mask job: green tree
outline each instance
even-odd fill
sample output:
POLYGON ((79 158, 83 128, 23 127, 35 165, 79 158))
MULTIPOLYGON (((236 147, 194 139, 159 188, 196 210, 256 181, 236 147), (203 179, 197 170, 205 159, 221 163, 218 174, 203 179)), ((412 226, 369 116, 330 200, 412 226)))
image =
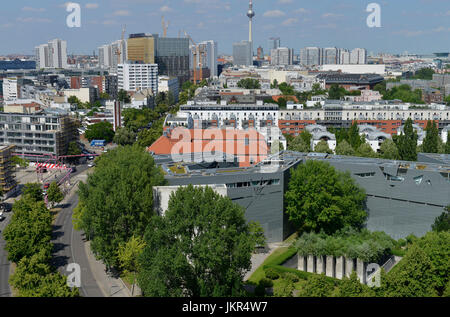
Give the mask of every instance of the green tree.
POLYGON ((438 129, 434 120, 433 121, 429 120, 427 123, 426 131, 426 135, 423 142, 423 151, 426 153, 438 153, 438 149, 439 141, 440 138, 438 129))
POLYGON ((112 99, 110 95, 108 93, 104 92, 103 92, 101 93, 100 94, 100 99, 103 100, 110 100, 112 99))
POLYGON ((412 161, 417 161, 417 154, 416 149, 418 136, 416 131, 414 131, 413 126, 412 118, 408 118, 404 126, 404 131, 398 136, 394 140, 398 148, 399 154, 401 160, 412 161))
POLYGON ((398 149, 396 145, 392 139, 387 139, 381 144, 380 149, 381 157, 385 159, 396 160, 400 159, 400 157, 398 149))
POLYGON ((324 140, 321 140, 314 148, 314 152, 319 153, 326 153, 331 154, 334 152, 329 148, 328 143, 328 142, 324 140))
POLYGON ((422 68, 415 72, 415 74, 413 77, 413 79, 432 80, 433 74, 435 73, 433 69, 431 68, 422 68))
POLYGON ((64 198, 64 194, 62 192, 60 188, 56 182, 52 182, 49 187, 47 191, 47 195, 48 201, 52 203, 52 204, 61 202, 64 198))
POLYGON ((82 107, 82 102, 75 96, 72 96, 68 97, 68 103, 72 104, 76 104, 77 106, 77 108, 82 108, 83 106, 82 107))
POLYGON ((213 191, 210 187, 203 188, 190 185, 186 187, 181 187, 171 195, 167 211, 163 217, 155 216, 147 228, 145 236, 146 246, 140 259, 141 269, 138 278, 139 284, 145 296, 167 296, 172 297, 187 296, 191 297, 208 296, 237 296, 242 295, 242 284, 244 276, 251 266, 251 255, 255 247, 255 239, 252 235, 250 226, 246 222, 244 215, 244 209, 231 201, 228 197, 223 197, 213 191))
POLYGON ((285 195, 286 203, 286 212, 290 220, 299 232, 319 231, 323 229, 325 233, 331 234, 345 226, 360 227, 365 221, 367 214, 364 209, 364 205, 366 196, 364 190, 357 186, 349 173, 344 173, 337 171, 326 162, 309 160, 298 166, 292 173, 288 189, 285 195))
POLYGON ((118 265, 117 256, 117 251, 120 244, 129 240, 133 235, 142 237, 153 213, 153 186, 165 185, 165 181, 161 169, 156 166, 152 157, 144 149, 137 146, 120 146, 108 153, 108 155, 97 158, 95 171, 89 175, 86 183, 81 182, 79 186, 80 201, 83 209, 78 221, 80 226, 85 232, 88 238, 92 240, 91 246, 95 254, 109 266, 114 266, 118 265))
POLYGON ((68 144, 67 156, 68 155, 79 155, 83 152, 82 151, 79 145, 78 145, 76 141, 73 141, 68 144))
POLYGON ((410 86, 408 85, 400 85, 386 91, 383 95, 383 99, 386 100, 391 100, 398 99, 404 101, 402 102, 406 102, 418 104, 424 104, 424 101, 422 99, 422 91, 419 89, 412 91, 410 86))
POLYGON ((21 167, 25 168, 29 166, 29 161, 26 160, 17 155, 15 155, 11 157, 11 161, 13 164, 18 165, 21 167))
POLYGON ((277 297, 293 297, 294 285, 290 280, 282 278, 277 284, 275 288, 274 286, 274 296, 277 297))
POLYGON ((358 126, 357 122, 355 121, 350 128, 347 133, 347 140, 354 150, 357 150, 361 145, 361 144, 365 143, 365 137, 358 132, 360 132, 358 126))
POLYGON ((373 150, 370 145, 371 144, 366 143, 362 143, 358 148, 357 151, 358 156, 366 157, 370 158, 374 158, 378 157, 377 153, 373 151, 373 150))
POLYGON ((349 143, 345 140, 341 141, 336 147, 336 154, 339 155, 349 156, 353 156, 355 155, 355 151, 354 150, 349 143))
POLYGON ((278 87, 284 96, 285 95, 290 96, 295 95, 294 87, 290 85, 289 85, 285 82, 284 82, 280 84, 279 83, 278 87))
POLYGON ((450 154, 450 138, 449 138, 446 143, 445 148, 445 154, 450 154))
POLYGON ((114 136, 113 142, 119 145, 132 145, 136 140, 137 135, 134 132, 127 128, 118 128, 114 136))
POLYGON ((104 140, 108 143, 112 141, 114 137, 114 133, 113 128, 111 123, 104 121, 97 123, 88 126, 85 133, 85 137, 90 141, 95 140, 104 140))
POLYGON ((67 285, 67 278, 64 276, 54 271, 48 264, 50 257, 49 251, 43 249, 37 253, 29 257, 25 257, 20 260, 14 273, 10 277, 9 282, 18 292, 18 297, 79 297, 79 292, 77 288, 70 289, 67 285))
POLYGON ((23 196, 29 198, 33 199, 35 201, 43 201, 43 196, 42 185, 38 183, 26 183, 23 190, 23 196))
POLYGON ((120 91, 119 89, 118 96, 118 100, 125 103, 130 103, 131 101, 131 100, 128 94, 125 90, 121 89, 120 91))
POLYGON ((447 206, 445 210, 441 215, 436 218, 432 226, 432 230, 438 232, 442 231, 446 231, 450 230, 450 205, 448 206, 447 206))
POLYGON ((337 84, 332 84, 329 90, 328 95, 329 96, 328 98, 332 100, 340 100, 344 95, 345 97, 345 89, 341 87, 337 84))
POLYGON ((134 286, 136 282, 136 273, 139 269, 139 265, 138 258, 142 253, 145 246, 145 241, 140 237, 133 236, 125 243, 120 244, 117 252, 117 256, 121 267, 126 272, 133 273, 134 281, 132 287, 132 295, 134 292, 134 286))
POLYGON ((250 78, 244 78, 246 79, 241 79, 237 84, 237 85, 239 88, 252 89, 260 89, 261 87, 259 80, 250 78))
POLYGON ((273 83, 271 85, 271 89, 275 89, 278 88, 279 85, 277 79, 274 79, 273 83))
POLYGON ((294 138, 289 144, 288 142, 288 150, 293 151, 306 153, 311 151, 310 144, 310 142, 306 142, 305 139, 307 139, 303 136, 306 132, 307 133, 310 135, 310 133, 306 131, 304 132, 294 138))
POLYGON ((3 236, 6 242, 5 250, 8 252, 8 259, 13 262, 18 263, 24 257, 33 255, 42 250, 50 251, 53 247, 50 243, 52 229, 51 225, 52 221, 52 216, 50 212, 45 206, 44 202, 38 201, 25 197, 14 203, 13 208, 14 212, 10 222, 3 232, 3 236))

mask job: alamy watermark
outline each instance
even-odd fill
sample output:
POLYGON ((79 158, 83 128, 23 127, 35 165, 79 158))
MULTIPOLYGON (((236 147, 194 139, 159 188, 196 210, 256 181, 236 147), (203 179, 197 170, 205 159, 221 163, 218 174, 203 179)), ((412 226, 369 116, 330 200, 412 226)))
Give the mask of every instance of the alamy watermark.
POLYGON ((68 276, 67 280, 67 284, 70 288, 77 287, 77 288, 81 287, 81 269, 79 264, 75 263, 69 263, 67 267, 66 272, 71 272, 68 276))
POLYGON ((371 12, 366 21, 369 28, 373 28, 375 27, 380 28, 381 26, 381 6, 377 3, 369 3, 366 9, 367 12, 371 12))
POLYGON ((67 16, 66 23, 69 28, 73 28, 75 27, 80 28, 81 26, 81 9, 80 4, 71 2, 72 3, 67 3, 66 7, 66 11, 71 13, 67 16))

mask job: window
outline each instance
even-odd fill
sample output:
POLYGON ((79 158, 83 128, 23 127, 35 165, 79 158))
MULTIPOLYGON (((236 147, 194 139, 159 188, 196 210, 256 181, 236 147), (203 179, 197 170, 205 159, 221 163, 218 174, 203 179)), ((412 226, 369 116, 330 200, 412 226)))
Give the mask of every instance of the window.
POLYGON ((375 172, 370 172, 366 173, 356 173, 354 174, 362 178, 372 177, 375 176, 375 172))
POLYGON ((414 176, 414 180, 416 184, 416 185, 420 185, 423 179, 423 175, 415 177, 414 176))

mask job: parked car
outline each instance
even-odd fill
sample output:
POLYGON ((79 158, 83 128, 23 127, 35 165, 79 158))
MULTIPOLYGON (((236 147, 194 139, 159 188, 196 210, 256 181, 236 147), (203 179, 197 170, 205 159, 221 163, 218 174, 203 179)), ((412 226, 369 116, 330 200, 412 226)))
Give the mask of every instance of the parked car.
POLYGON ((76 166, 72 166, 71 169, 72 169, 72 173, 76 172, 77 170, 76 166))
POLYGON ((6 203, 2 203, 1 205, 0 203, 0 211, 9 212, 13 209, 12 208, 11 204, 6 203))
POLYGON ((44 190, 48 189, 50 185, 50 183, 45 183, 43 189, 44 187, 44 190))
POLYGON ((90 168, 95 166, 95 164, 91 163, 89 163, 88 166, 90 168))
POLYGON ((4 221, 6 218, 6 217, 0 215, 0 222, 4 221))

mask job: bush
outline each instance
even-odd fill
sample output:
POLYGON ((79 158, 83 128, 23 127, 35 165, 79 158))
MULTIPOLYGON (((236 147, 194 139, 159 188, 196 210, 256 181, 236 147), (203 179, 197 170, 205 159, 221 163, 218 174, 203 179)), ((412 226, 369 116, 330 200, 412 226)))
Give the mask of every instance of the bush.
POLYGON ((283 274, 283 278, 292 282, 292 283, 296 283, 299 282, 300 279, 299 278, 296 274, 289 272, 287 272, 283 274))
POLYGON ((274 288, 274 296, 277 297, 292 297, 292 292, 293 294, 294 287, 293 283, 289 280, 285 279, 281 279, 279 283, 274 288))
POLYGON ((272 268, 268 268, 265 272, 265 276, 269 279, 274 280, 278 279, 281 276, 272 268))
POLYGON ((273 281, 267 278, 262 278, 259 282, 258 286, 260 286, 266 288, 273 287, 273 281))

